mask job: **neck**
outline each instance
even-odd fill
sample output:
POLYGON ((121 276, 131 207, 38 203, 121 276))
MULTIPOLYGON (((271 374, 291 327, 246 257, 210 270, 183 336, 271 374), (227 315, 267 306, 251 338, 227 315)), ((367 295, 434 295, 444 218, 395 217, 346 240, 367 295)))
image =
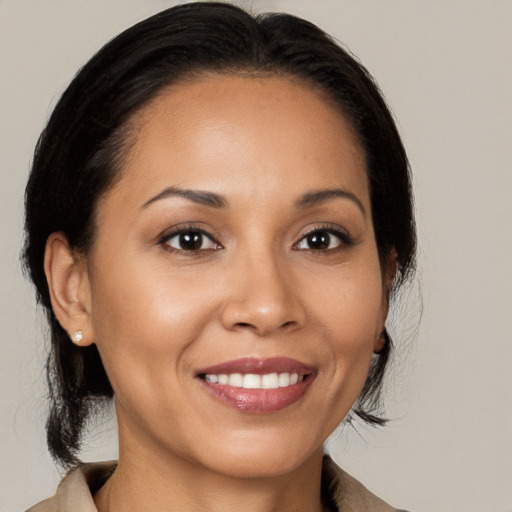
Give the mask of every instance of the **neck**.
POLYGON ((285 474, 272 474, 251 478, 241 478, 231 475, 221 474, 201 465, 172 454, 166 454, 130 443, 126 444, 120 431, 120 451, 118 467, 112 476, 94 497, 99 512, 139 512, 148 510, 191 512, 227 512, 244 510, 246 512, 322 512, 320 491, 322 456, 321 450, 311 456, 296 468, 285 474))

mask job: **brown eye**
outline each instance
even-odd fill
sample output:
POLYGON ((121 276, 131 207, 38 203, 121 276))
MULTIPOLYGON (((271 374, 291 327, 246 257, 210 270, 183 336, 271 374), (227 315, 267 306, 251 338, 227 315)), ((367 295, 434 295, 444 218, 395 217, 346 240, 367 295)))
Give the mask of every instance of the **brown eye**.
POLYGON ((309 233, 296 244, 295 249, 302 250, 325 251, 338 248, 343 245, 351 245, 351 242, 349 238, 346 234, 332 230, 318 229, 309 233))
POLYGON ((315 233, 311 234, 306 237, 306 241, 310 249, 329 249, 331 244, 331 238, 332 238, 330 234, 325 232, 321 232, 319 233, 315 233))
POLYGON ((189 230, 171 235, 163 242, 174 249, 185 251, 197 251, 220 248, 219 246, 214 240, 204 233, 200 231, 189 230))

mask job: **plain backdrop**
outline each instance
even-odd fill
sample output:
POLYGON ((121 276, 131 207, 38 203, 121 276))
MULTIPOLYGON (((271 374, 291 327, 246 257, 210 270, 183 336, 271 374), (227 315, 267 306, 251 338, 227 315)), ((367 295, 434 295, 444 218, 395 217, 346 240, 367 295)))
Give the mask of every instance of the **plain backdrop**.
MULTIPOLYGON (((396 116, 413 168, 420 247, 420 276, 395 315, 397 354, 388 388, 388 415, 394 420, 385 429, 340 429, 328 445, 335 459, 376 493, 396 505, 417 512, 512 512, 512 167, 512 2, 495 0, 258 0, 237 3, 259 10, 289 11, 314 21, 347 45, 375 75, 396 116)), ((0 312, 1 340, 0 377, 0 512, 17 512, 52 494, 60 477, 45 449, 44 430, 46 408, 43 366, 46 352, 44 322, 37 316, 31 287, 22 278, 18 259, 22 240, 23 192, 34 145, 54 103, 80 66, 106 41, 135 22, 176 2, 159 0, 0 0, 0 171, 1 175, 0 312)), ((106 417, 88 438, 84 458, 90 460, 116 457, 115 426, 106 417)))

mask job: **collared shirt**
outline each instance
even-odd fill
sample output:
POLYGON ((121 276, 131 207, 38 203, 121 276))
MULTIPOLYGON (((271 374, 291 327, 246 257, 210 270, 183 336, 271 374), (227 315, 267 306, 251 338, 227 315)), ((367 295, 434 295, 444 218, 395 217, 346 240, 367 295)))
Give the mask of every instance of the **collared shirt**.
MULTIPOLYGON (((89 463, 81 465, 69 472, 60 484, 54 496, 30 508, 25 512, 98 512, 92 497, 112 474, 116 467, 116 462, 89 463)), ((324 457, 322 480, 322 497, 324 504, 334 512, 401 512, 386 503, 366 489, 362 484, 341 469, 328 457, 324 457)))

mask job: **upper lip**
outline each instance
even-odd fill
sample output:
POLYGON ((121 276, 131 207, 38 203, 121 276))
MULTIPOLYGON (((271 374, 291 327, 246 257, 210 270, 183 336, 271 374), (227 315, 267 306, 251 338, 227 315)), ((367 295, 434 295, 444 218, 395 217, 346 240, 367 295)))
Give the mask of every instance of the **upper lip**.
POLYGON ((315 369, 310 365, 304 363, 297 360, 286 357, 276 357, 265 359, 250 357, 246 357, 230 361, 224 362, 208 367, 201 369, 197 372, 198 375, 213 374, 231 374, 235 373, 248 374, 261 374, 259 375, 274 373, 297 373, 300 375, 305 375, 315 373, 315 369))

